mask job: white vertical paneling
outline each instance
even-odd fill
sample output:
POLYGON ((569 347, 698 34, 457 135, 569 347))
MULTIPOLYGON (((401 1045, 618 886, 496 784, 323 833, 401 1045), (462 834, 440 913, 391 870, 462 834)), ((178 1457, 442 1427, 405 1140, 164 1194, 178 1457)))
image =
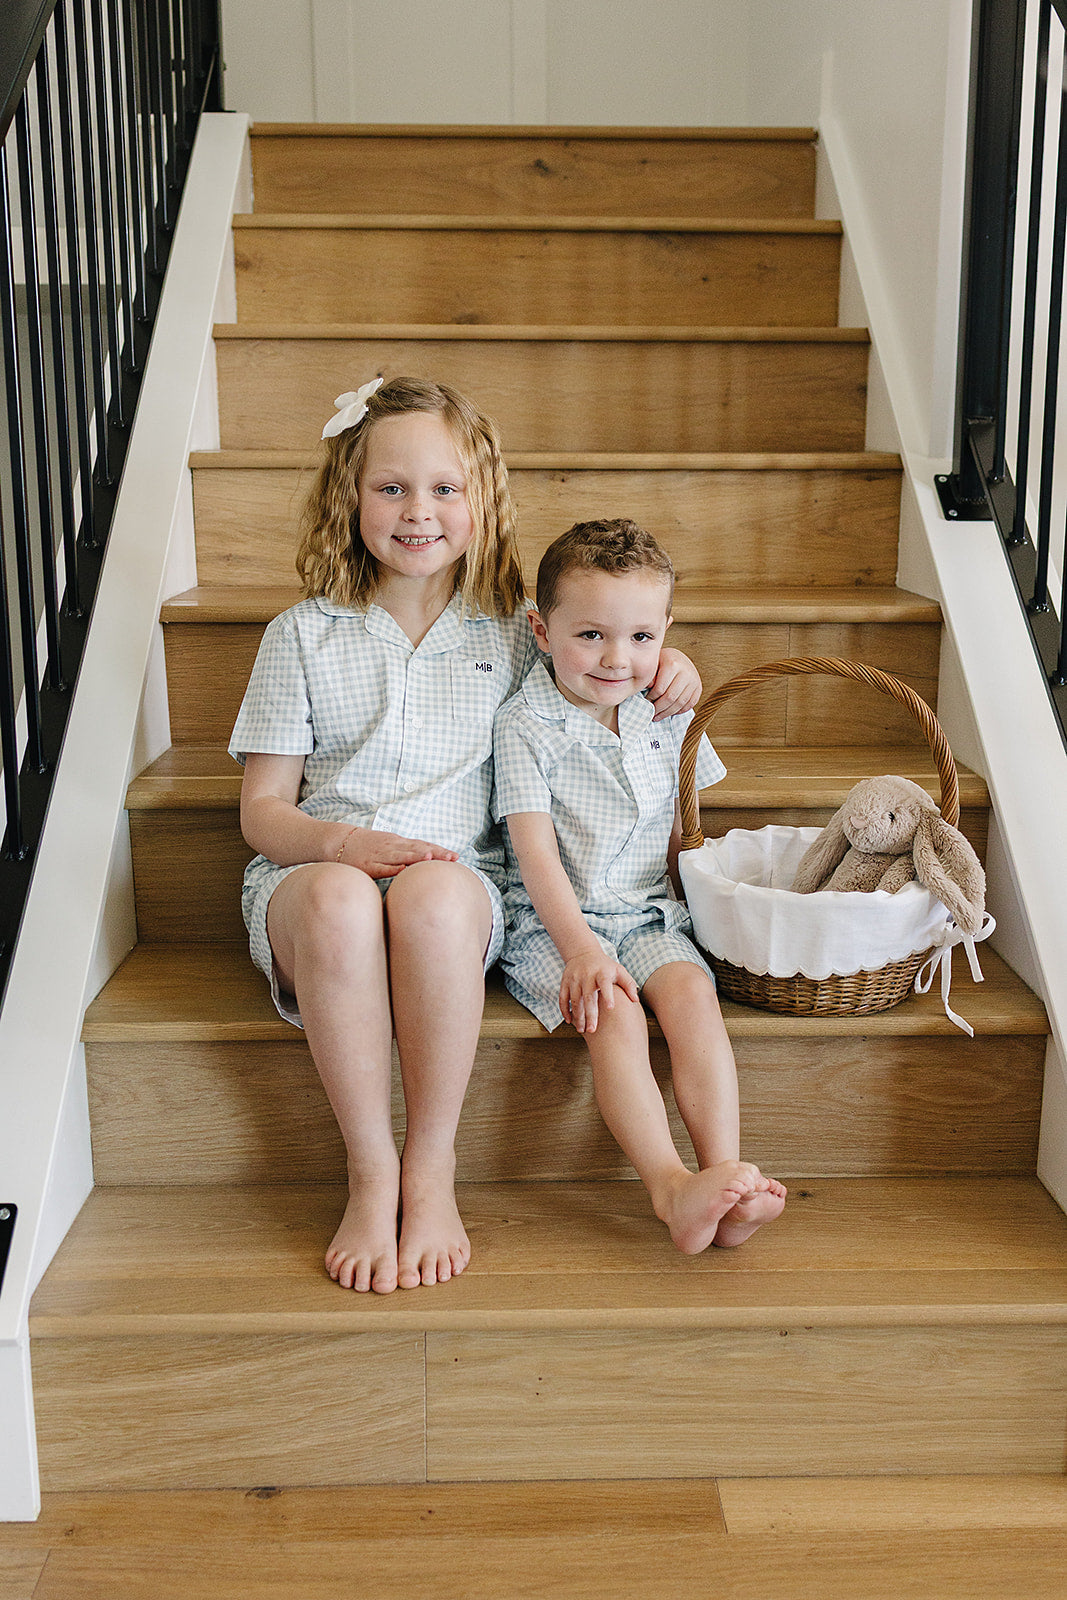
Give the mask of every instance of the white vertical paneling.
POLYGON ((737 125, 749 123, 748 29, 744 7, 721 0, 672 0, 651 5, 645 0, 548 0, 548 121, 557 124, 646 125, 678 126, 737 125))
POLYGON ((518 125, 538 125, 548 122, 547 0, 511 0, 512 122, 518 125))
POLYGON ((311 0, 225 0, 221 0, 225 104, 232 109, 248 112, 262 121, 315 121, 311 0))
POLYGON ((316 121, 407 124, 504 124, 512 121, 512 6, 499 0, 389 0, 311 0, 314 52, 316 121))

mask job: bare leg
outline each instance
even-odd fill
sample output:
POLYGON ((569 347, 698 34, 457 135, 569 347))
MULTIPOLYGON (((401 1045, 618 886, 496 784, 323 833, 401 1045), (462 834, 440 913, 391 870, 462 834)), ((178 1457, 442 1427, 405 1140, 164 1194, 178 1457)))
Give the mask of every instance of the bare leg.
MULTIPOLYGON (((699 968, 687 962, 675 962, 656 970, 645 984, 643 994, 655 1012, 668 1043, 676 1103, 691 1138, 700 1168, 709 1169, 739 1156, 739 1102, 735 1059, 713 985, 699 968)), ((784 1206, 787 1189, 775 1179, 765 1179, 759 1188, 745 1195, 721 1220, 713 1242, 728 1247, 742 1243, 763 1223, 777 1218, 784 1206)))
POLYGON ((427 862, 407 867, 390 888, 386 901, 393 1014, 407 1113, 401 1182, 401 1222, 398 1281, 403 1289, 445 1281, 464 1270, 470 1258, 470 1244, 455 1201, 455 1137, 478 1040, 484 1000, 483 959, 492 928, 492 909, 486 891, 475 875, 457 863, 427 862))
POLYGON ((648 1189, 656 1215, 665 1222, 677 1247, 688 1255, 700 1252, 714 1240, 721 1220, 742 1198, 765 1184, 757 1168, 734 1159, 722 1159, 694 1175, 683 1163, 673 1143, 666 1108, 652 1072, 648 1048, 647 1024, 642 1007, 616 988, 613 1010, 601 1009, 596 1033, 584 1035, 591 1059, 596 1097, 604 1120, 648 1189))
POLYGON ((328 1273, 343 1287, 387 1293, 397 1287, 397 1226, 400 1166, 391 1119, 391 1023, 381 894, 375 882, 357 869, 321 863, 288 874, 275 891, 268 909, 268 930, 279 976, 284 986, 296 995, 312 1055, 341 1129, 347 1151, 350 1199, 343 1218, 325 1257, 328 1273))

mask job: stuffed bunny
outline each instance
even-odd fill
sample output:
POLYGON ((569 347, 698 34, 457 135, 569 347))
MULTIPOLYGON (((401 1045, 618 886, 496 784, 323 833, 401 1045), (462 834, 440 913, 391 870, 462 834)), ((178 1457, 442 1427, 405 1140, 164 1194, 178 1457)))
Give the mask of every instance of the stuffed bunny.
POLYGON ((896 891, 915 878, 942 901, 964 933, 977 933, 984 916, 985 874, 970 844, 956 828, 944 821, 930 796, 918 785, 906 779, 888 775, 861 781, 852 789, 842 805, 802 857, 792 886, 795 892, 808 893, 823 889, 896 891))

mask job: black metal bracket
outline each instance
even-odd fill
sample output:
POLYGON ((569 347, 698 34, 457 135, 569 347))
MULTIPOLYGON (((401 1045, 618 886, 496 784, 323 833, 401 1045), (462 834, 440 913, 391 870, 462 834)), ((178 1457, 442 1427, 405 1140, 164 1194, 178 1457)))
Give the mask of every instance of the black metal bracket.
POLYGON ((935 476, 934 483, 944 518, 951 520, 991 520, 992 512, 988 502, 984 496, 978 501, 963 499, 958 492, 958 478, 950 474, 940 474, 935 476))
POLYGON ((2 1288, 17 1212, 17 1206, 3 1202, 0 1206, 0 1290, 2 1288))

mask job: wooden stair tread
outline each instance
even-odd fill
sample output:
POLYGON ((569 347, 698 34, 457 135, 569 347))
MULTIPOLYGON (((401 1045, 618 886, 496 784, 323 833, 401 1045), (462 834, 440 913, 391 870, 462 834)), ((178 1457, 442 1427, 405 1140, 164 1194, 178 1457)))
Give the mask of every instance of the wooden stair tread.
MULTIPOLYGON (((614 470, 720 472, 754 472, 781 471, 901 472, 902 460, 898 453, 870 451, 812 452, 627 453, 621 452, 562 452, 545 453, 504 451, 507 464, 511 470, 609 471, 614 470)), ((311 451, 278 448, 273 450, 237 449, 191 451, 189 461, 191 471, 278 470, 299 470, 318 463, 320 453, 317 443, 311 451)))
POLYGON ((818 137, 816 128, 804 126, 702 127, 617 125, 505 124, 379 124, 308 122, 256 122, 250 131, 252 140, 278 138, 416 138, 423 140, 467 138, 481 140, 502 138, 509 141, 531 139, 645 142, 652 140, 667 141, 813 143, 818 137))
MULTIPOLYGON (((703 792, 702 806, 707 810, 747 806, 763 809, 784 806, 839 806, 854 783, 872 773, 893 772, 923 785, 937 798, 940 782, 932 757, 924 746, 852 746, 836 748, 729 748, 726 779, 703 792)), ((131 781, 125 802, 129 810, 182 809, 228 809, 237 807, 243 770, 220 746, 179 745, 170 747, 131 781)), ((961 806, 981 806, 988 803, 988 791, 981 776, 958 764, 961 806)))
POLYGON ((462 1276, 425 1294, 361 1295, 341 1292, 322 1272, 321 1247, 344 1200, 337 1185, 95 1189, 33 1300, 30 1324, 33 1339, 185 1332, 281 1332, 768 1328, 782 1324, 828 1327, 924 1326, 983 1322, 1067 1324, 1067 1220, 1036 1179, 816 1179, 794 1182, 784 1216, 739 1251, 709 1251, 692 1258, 673 1250, 639 1183, 514 1183, 461 1185, 460 1203, 473 1244, 472 1264, 462 1276))
POLYGON ((841 237, 843 225, 834 219, 665 216, 572 216, 524 214, 393 213, 331 212, 321 213, 257 212, 235 214, 232 226, 237 230, 275 230, 296 231, 318 230, 504 232, 655 232, 734 234, 761 234, 841 237))
MULTIPOLYGON (((275 1011, 264 980, 251 963, 244 942, 138 944, 87 1009, 83 1033, 85 1042, 248 1041, 293 1041, 295 1032, 275 1011)), ((894 1008, 868 1016, 834 1016, 807 1019, 766 1012, 724 1001, 721 1009, 734 1038, 794 1038, 805 1030, 811 1038, 939 1035, 959 1040, 962 1036, 945 1015, 938 994, 912 995, 894 1008)), ((984 982, 974 985, 962 957, 955 961, 951 1003, 973 1025, 976 1036, 1045 1035, 1049 1030, 1043 1004, 987 945, 979 951, 984 982)), ((546 1040, 542 1026, 507 993, 498 976, 489 979, 482 1028, 482 1038, 546 1040)))
MULTIPOLYGON (((831 588, 762 588, 754 595, 740 586, 718 587, 692 584, 676 588, 673 610, 676 623, 750 622, 775 623, 877 621, 938 623, 942 614, 937 602, 895 587, 874 586, 831 588)), ((300 593, 295 587, 235 586, 193 587, 164 601, 160 619, 167 624, 200 623, 265 623, 296 602, 300 593)))
POLYGON ((236 341, 279 340, 393 341, 556 342, 675 343, 690 344, 711 343, 870 344, 866 328, 752 326, 738 327, 553 324, 436 324, 244 322, 216 324, 212 333, 216 340, 236 341))

